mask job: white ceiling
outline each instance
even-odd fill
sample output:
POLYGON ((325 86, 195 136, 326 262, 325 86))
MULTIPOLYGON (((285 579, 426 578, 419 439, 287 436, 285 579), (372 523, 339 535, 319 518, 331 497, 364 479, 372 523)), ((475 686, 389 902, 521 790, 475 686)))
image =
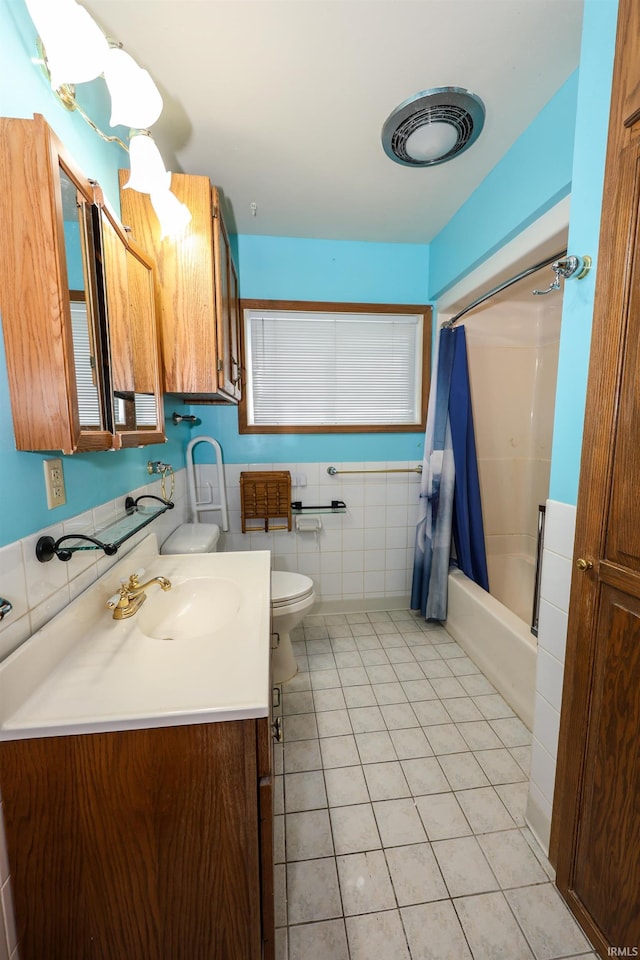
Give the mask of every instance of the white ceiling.
POLYGON ((430 242, 579 64, 582 0, 85 0, 85 4, 103 28, 152 73, 164 96, 164 111, 153 131, 168 168, 207 175, 222 189, 231 231, 240 233, 385 242, 430 242), (393 162, 383 152, 380 136, 384 120, 399 103, 418 92, 436 86, 459 86, 478 94, 486 104, 486 122, 479 140, 457 159, 431 168, 407 168, 393 162), (257 204, 257 215, 252 217, 250 204, 257 204))

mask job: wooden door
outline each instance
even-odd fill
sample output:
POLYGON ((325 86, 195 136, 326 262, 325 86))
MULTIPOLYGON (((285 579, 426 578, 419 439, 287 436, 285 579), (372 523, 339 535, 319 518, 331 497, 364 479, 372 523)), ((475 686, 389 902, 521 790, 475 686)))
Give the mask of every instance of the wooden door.
POLYGON ((640 480, 640 125, 636 122, 640 114, 640 6, 633 0, 621 0, 602 216, 602 222, 576 532, 575 566, 571 593, 562 712, 550 857, 556 862, 558 887, 602 957, 640 955, 640 511, 638 503, 640 480))

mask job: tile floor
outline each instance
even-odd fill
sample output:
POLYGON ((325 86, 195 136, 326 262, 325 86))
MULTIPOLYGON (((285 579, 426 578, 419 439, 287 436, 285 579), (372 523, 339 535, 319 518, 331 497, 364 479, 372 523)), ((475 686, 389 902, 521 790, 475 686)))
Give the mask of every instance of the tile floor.
POLYGON ((531 734, 443 627, 427 623, 405 611, 309 616, 294 635, 299 674, 282 687, 283 743, 276 746, 275 856, 277 960, 547 960, 596 958, 551 881, 553 871, 524 822, 531 734))

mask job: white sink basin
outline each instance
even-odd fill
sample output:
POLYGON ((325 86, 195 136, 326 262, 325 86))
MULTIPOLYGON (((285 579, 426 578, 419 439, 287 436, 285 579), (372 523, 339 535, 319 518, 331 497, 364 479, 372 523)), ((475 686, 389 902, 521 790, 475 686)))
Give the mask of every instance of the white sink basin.
POLYGON ((145 603, 136 615, 137 625, 142 633, 151 638, 170 641, 199 640, 220 632, 237 616, 241 606, 242 594, 239 584, 229 579, 206 577, 199 577, 175 584, 167 591, 156 591, 154 585, 148 589, 145 603))
POLYGON ((0 740, 88 733, 265 717, 269 714, 270 680, 270 555, 266 550, 194 555, 159 555, 156 537, 152 533, 0 664, 0 740), (170 579, 173 587, 165 593, 154 583, 147 588, 147 599, 132 618, 114 620, 106 602, 133 573, 143 567, 147 577, 160 576, 170 579))

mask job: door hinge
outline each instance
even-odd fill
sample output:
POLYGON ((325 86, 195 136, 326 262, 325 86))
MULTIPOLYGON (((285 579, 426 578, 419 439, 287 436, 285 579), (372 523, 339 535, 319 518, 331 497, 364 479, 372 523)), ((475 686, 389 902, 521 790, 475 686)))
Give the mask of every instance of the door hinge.
POLYGON ((222 372, 224 368, 223 360, 218 358, 217 363, 217 367, 216 365, 217 372, 222 372))

